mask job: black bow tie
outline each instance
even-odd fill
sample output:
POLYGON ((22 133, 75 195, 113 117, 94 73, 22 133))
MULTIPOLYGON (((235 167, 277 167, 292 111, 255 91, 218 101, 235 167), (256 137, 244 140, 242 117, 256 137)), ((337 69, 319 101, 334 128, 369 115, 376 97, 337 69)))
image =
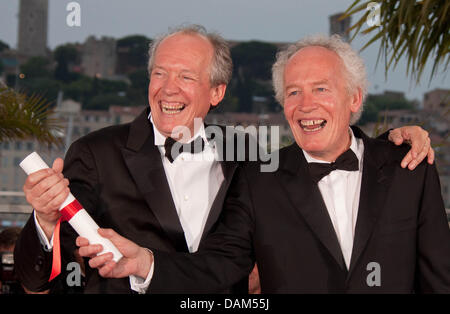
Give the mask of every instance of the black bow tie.
POLYGON ((350 148, 346 151, 337 158, 335 162, 329 163, 320 163, 312 162, 308 164, 310 174, 314 182, 317 183, 324 177, 330 173, 334 170, 338 170, 355 171, 359 170, 358 161, 357 157, 354 152, 350 148))
POLYGON ((205 146, 205 142, 201 136, 198 136, 195 140, 189 143, 184 144, 175 140, 171 137, 167 137, 164 144, 165 150, 165 155, 171 163, 178 157, 178 155, 184 152, 188 152, 193 154, 198 153, 203 151, 205 146), (178 143, 177 147, 173 148, 175 143, 178 143))

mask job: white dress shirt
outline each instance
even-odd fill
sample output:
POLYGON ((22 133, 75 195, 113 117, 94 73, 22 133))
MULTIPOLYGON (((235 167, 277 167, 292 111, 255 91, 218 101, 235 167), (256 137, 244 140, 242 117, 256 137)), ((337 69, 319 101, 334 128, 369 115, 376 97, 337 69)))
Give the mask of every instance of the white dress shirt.
POLYGON ((52 251, 53 245, 53 233, 49 242, 48 238, 40 225, 36 216, 36 212, 34 211, 33 210, 33 215, 37 232, 41 245, 43 246, 44 250, 48 252, 52 251))
MULTIPOLYGON (((185 236, 189 251, 191 253, 197 251, 210 210, 224 178, 217 151, 213 141, 212 143, 207 141, 204 125, 202 124, 200 129, 196 132, 191 141, 200 135, 205 142, 205 147, 202 153, 191 154, 183 152, 171 163, 165 156, 165 150, 164 145, 166 137, 159 132, 155 126, 153 126, 155 142, 159 149, 172 196, 185 236)), ((148 275, 145 279, 134 276, 130 276, 130 281, 131 289, 143 294, 147 290, 153 275, 154 265, 154 261, 148 275)), ((153 122, 150 113, 149 118, 153 122)))
MULTIPOLYGON (((362 139, 357 139, 350 128, 351 140, 350 148, 356 155, 359 162, 359 170, 355 171, 335 170, 323 178, 318 182, 318 186, 329 214, 340 245, 347 268, 349 269, 353 245, 355 229, 358 211, 361 185, 364 147, 362 139)), ((307 152, 303 151, 305 157, 308 163, 312 162, 327 163, 326 161, 316 159, 310 156, 307 152)))
POLYGON ((191 253, 197 251, 209 212, 224 178, 220 162, 217 161, 216 151, 214 143, 209 143, 206 137, 204 125, 202 123, 201 127, 192 138, 190 142, 197 137, 201 136, 205 142, 205 147, 203 152, 194 154, 183 152, 171 163, 165 156, 165 150, 164 145, 166 138, 154 126, 155 142, 160 152, 164 168, 175 205, 185 236, 189 251, 191 253))

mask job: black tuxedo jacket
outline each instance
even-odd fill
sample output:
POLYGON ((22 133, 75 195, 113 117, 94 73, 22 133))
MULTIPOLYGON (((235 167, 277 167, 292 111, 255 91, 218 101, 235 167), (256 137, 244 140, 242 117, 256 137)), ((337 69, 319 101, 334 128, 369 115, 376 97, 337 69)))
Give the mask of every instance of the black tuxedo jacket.
POLYGON ((400 163, 409 147, 397 147, 388 142, 369 138, 355 127, 354 134, 364 140, 364 155, 361 194, 350 266, 347 271, 334 229, 318 187, 310 177, 306 160, 300 148, 295 144, 280 151, 280 167, 275 173, 260 173, 258 163, 249 163, 238 170, 228 193, 220 223, 215 231, 209 234, 197 253, 189 255, 176 255, 155 251, 155 272, 148 292, 187 291, 198 293, 219 290, 247 275, 255 260, 258 264, 262 293, 375 293, 450 292, 450 234, 440 190, 439 178, 435 166, 423 162, 413 171, 401 168, 400 163))
MULTIPOLYGON (((158 148, 154 144, 153 128, 147 118, 149 113, 148 108, 130 124, 109 127, 92 133, 74 142, 65 156, 64 174, 70 181, 71 192, 101 227, 113 229, 123 236, 143 247, 151 247, 167 252, 188 252, 186 241, 171 194, 158 148)), ((66 264, 75 260, 73 254, 76 249, 75 242, 76 234, 67 222, 61 223, 62 274, 49 285, 48 281, 52 260, 52 253, 44 251, 37 235, 33 217, 29 217, 15 248, 15 268, 19 278, 25 287, 33 291, 40 291, 50 288, 56 291, 66 292, 66 264)), ((97 270, 92 270, 86 262, 86 293, 131 293, 129 279, 106 279, 99 276, 97 270)), ((224 179, 208 216, 203 235, 207 234, 216 222, 221 212, 226 193, 238 163, 221 161, 224 179)), ((240 287, 234 287, 233 292, 246 292, 247 288, 246 282, 241 282, 240 287)), ((215 138, 220 147, 222 138, 215 138)))

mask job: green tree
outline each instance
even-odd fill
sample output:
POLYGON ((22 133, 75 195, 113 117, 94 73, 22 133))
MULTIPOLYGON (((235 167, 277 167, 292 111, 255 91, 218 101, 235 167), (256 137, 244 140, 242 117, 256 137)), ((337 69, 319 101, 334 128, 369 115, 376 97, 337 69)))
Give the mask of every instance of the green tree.
POLYGON ((20 66, 21 75, 16 79, 20 90, 27 93, 28 95, 37 94, 41 95, 51 101, 55 100, 58 92, 61 87, 61 82, 54 79, 51 71, 50 70, 50 61, 43 57, 32 57, 27 62, 20 66))
POLYGON ((82 76, 75 81, 71 82, 63 87, 64 95, 66 98, 70 98, 81 103, 87 103, 90 98, 92 97, 93 79, 87 76, 82 76))
POLYGON ((10 48, 8 44, 0 40, 0 52, 4 50, 6 50, 10 48))
POLYGON ((379 95, 371 95, 369 94, 365 102, 364 106, 364 110, 362 114, 361 118, 358 122, 358 125, 363 125, 369 122, 375 122, 379 121, 379 112, 387 110, 415 110, 414 102, 408 100, 403 97, 393 97, 385 94, 379 95))
POLYGON ((218 106, 214 107, 213 107, 209 110, 214 113, 237 112, 239 108, 239 99, 236 97, 231 95, 230 91, 226 91, 224 98, 219 104, 218 106))
POLYGON ((46 99, 41 96, 36 94, 29 96, 23 93, 17 92, 10 88, 4 86, 0 86, 0 142, 14 141, 14 140, 34 138, 41 143, 50 145, 54 144, 58 145, 62 145, 62 138, 57 135, 62 129, 58 121, 51 117, 52 111, 50 108, 50 104, 46 99))
POLYGON ((271 80, 271 68, 276 56, 277 47, 273 44, 256 41, 249 41, 236 45, 231 49, 231 53, 234 65, 236 75, 241 75, 245 77, 250 77, 263 80, 271 80))
POLYGON ((147 69, 142 68, 128 75, 129 80, 130 78, 131 85, 128 87, 127 94, 128 99, 134 104, 139 105, 144 105, 148 103, 148 98, 147 96, 149 80, 147 69))
POLYGON ((271 84, 264 84, 271 81, 271 67, 275 59, 277 47, 273 44, 256 41, 251 41, 238 44, 231 49, 231 54, 234 65, 234 69, 232 81, 229 88, 231 98, 237 97, 239 101, 239 111, 244 112, 251 112, 254 110, 253 105, 253 96, 266 96, 270 97, 273 94, 271 84))
POLYGON ((66 44, 57 47, 54 51, 54 58, 57 64, 55 69, 54 74, 55 79, 65 82, 69 82, 74 80, 78 78, 78 76, 71 73, 70 74, 69 67, 70 64, 79 64, 80 60, 80 56, 78 51, 73 44, 66 44))
POLYGON ((137 69, 146 67, 148 59, 148 54, 149 44, 152 40, 145 36, 139 35, 132 35, 121 38, 117 42, 117 47, 118 63, 117 68, 119 73, 129 73, 137 69))
MULTIPOLYGON (((407 59, 407 74, 416 79, 418 84, 428 60, 432 60, 433 64, 430 82, 441 65, 446 71, 450 60, 450 17, 450 2, 441 0, 425 0, 421 1, 401 0, 385 0, 380 2, 380 26, 373 26, 361 31, 362 28, 366 23, 369 12, 368 10, 348 31, 355 30, 353 38, 359 33, 374 34, 362 50, 379 40, 381 41, 378 59, 383 55, 385 62, 385 74, 391 67, 395 68, 402 56, 405 55, 407 59)), ((355 15, 360 12, 367 10, 367 6, 372 0, 355 0, 342 17, 355 15)))
POLYGON ((131 83, 131 87, 138 89, 147 90, 149 82, 149 77, 147 69, 140 69, 128 75, 129 80, 130 78, 131 83))
POLYGON ((100 94, 90 99, 88 103, 84 106, 83 105, 83 109, 92 110, 108 110, 111 105, 125 106, 129 106, 131 105, 129 101, 126 97, 123 97, 113 93, 108 93, 110 94, 100 94))
POLYGON ((109 93, 125 93, 128 87, 127 83, 126 83, 122 81, 117 81, 105 79, 98 79, 99 87, 98 94, 109 93))
POLYGON ((48 100, 53 102, 57 97, 58 92, 61 88, 62 84, 61 82, 50 77, 34 78, 30 78, 24 77, 26 78, 20 80, 20 88, 29 95, 36 94, 42 95, 44 97, 48 100))
POLYGON ((47 58, 41 57, 37 56, 39 57, 32 57, 26 62, 20 66, 20 72, 25 75, 24 76, 25 79, 31 79, 45 77, 49 77, 51 76, 50 67, 50 62, 47 58))

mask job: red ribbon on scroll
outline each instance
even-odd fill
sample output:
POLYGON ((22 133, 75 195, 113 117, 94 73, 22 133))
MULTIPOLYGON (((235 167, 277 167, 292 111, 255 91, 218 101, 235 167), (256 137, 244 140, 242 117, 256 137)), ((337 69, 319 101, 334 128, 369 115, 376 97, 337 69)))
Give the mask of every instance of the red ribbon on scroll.
POLYGON ((53 253, 52 268, 51 275, 49 279, 49 283, 51 281, 61 273, 61 265, 60 242, 60 223, 63 221, 69 221, 77 212, 83 208, 81 204, 76 200, 75 200, 63 208, 60 212, 61 212, 61 216, 57 223, 54 231, 53 242, 53 253))

